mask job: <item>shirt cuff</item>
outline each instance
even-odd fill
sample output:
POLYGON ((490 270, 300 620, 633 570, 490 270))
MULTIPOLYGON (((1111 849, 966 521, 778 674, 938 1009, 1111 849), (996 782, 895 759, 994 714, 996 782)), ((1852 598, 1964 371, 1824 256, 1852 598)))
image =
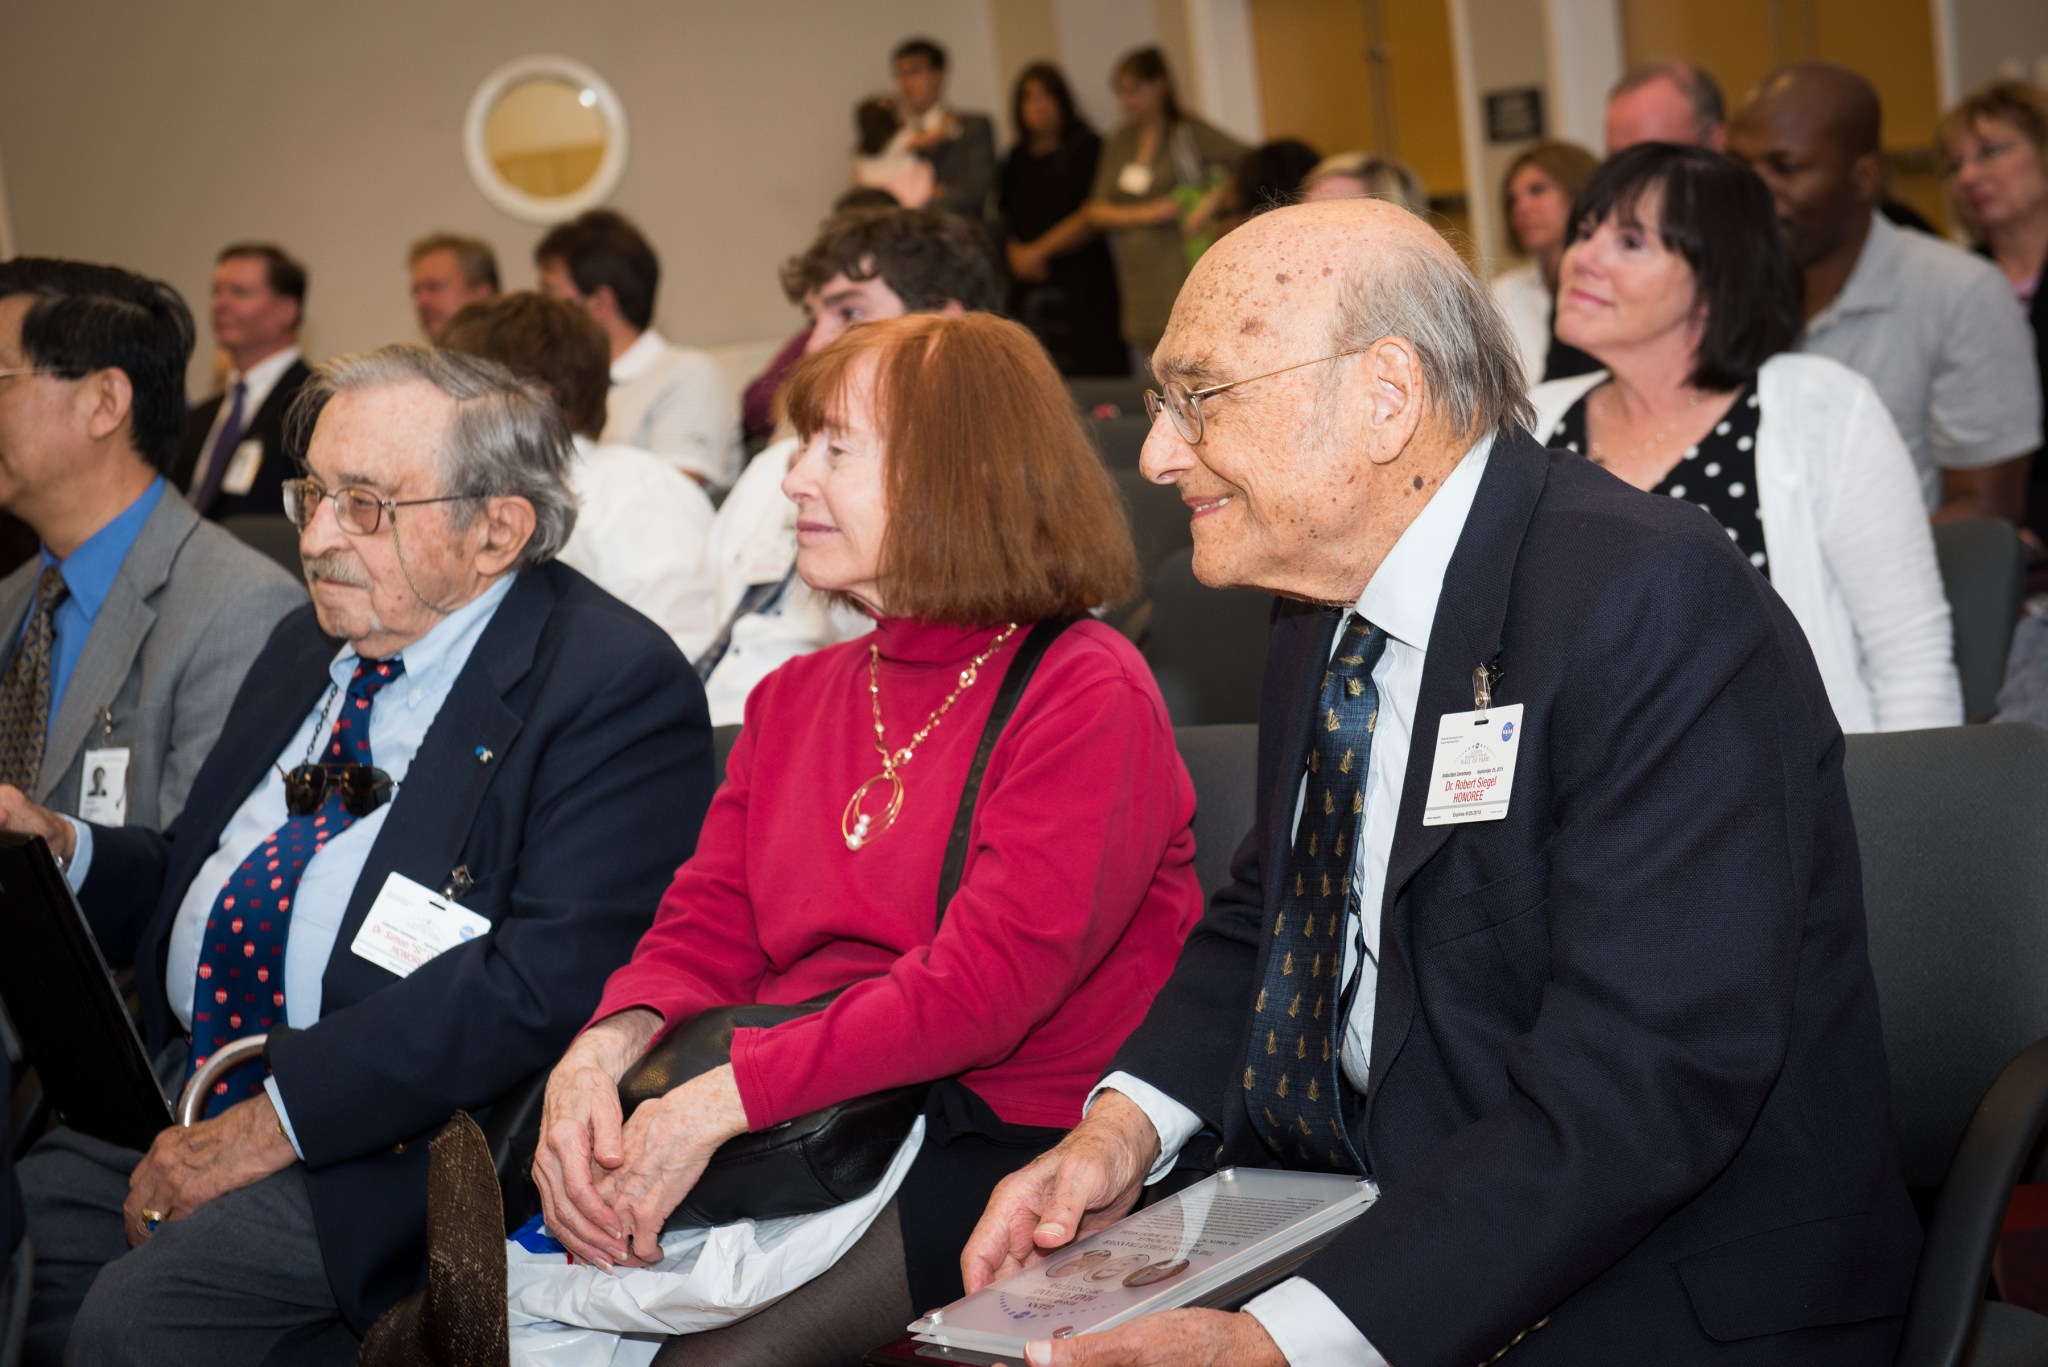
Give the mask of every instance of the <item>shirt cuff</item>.
POLYGON ((81 891, 88 874, 93 854, 93 828, 90 824, 66 815, 59 814, 71 827, 74 833, 74 852, 65 870, 66 881, 74 893, 81 891))
POLYGON ((1258 1320, 1292 1367, 1390 1367, 1386 1360, 1320 1288, 1298 1276, 1277 1284, 1246 1303, 1242 1310, 1258 1320))
POLYGON ((1122 1070, 1103 1079, 1090 1093, 1084 1104, 1084 1115, 1103 1090, 1117 1090, 1138 1106, 1154 1127, 1160 1141, 1160 1156, 1144 1180, 1147 1185, 1157 1182, 1172 1169, 1182 1148, 1203 1128, 1203 1122, 1194 1112, 1153 1086, 1122 1070))
POLYGON ((274 1075, 264 1078, 264 1088, 275 1109, 280 1126, 298 1158, 303 1161, 304 1155, 296 1136, 274 1075))

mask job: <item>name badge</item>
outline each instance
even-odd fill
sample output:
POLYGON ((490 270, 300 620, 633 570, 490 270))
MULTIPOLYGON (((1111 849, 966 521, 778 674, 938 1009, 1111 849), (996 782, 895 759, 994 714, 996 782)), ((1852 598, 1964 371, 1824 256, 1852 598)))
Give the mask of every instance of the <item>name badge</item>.
POLYGON ((250 439, 241 442, 235 447, 221 481, 221 492, 232 495, 246 495, 252 489, 263 459, 263 449, 260 440, 250 439))
POLYGON ((1133 161, 1121 168, 1117 180, 1118 188, 1128 195, 1143 196, 1150 193, 1153 183, 1153 170, 1148 164, 1133 161))
POLYGON ((402 978, 444 952, 491 932, 491 922, 395 871, 389 875, 350 947, 353 953, 402 978))
POLYGON ((1483 711, 1453 713, 1442 716, 1432 764, 1432 777, 1423 819, 1425 826, 1501 820, 1507 815, 1522 731, 1523 704, 1493 706, 1483 711))
POLYGON ((117 827, 125 824, 131 749, 125 746, 86 750, 83 758, 78 809, 80 819, 94 824, 117 827))

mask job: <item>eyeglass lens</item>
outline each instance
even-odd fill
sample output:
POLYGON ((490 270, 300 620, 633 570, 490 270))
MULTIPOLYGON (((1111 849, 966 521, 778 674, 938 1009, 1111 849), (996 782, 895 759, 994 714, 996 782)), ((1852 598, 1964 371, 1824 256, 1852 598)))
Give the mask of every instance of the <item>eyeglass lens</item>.
POLYGON ((1149 419, 1155 421, 1162 409, 1166 412, 1179 435, 1190 445, 1199 444, 1205 429, 1198 399, 1179 381, 1169 381, 1163 386, 1165 394, 1152 390, 1145 391, 1145 402, 1149 419))
POLYGON ((359 765, 333 766, 303 763, 285 774, 285 787, 288 810, 293 817, 311 815, 321 807, 331 786, 341 799, 344 810, 359 820, 375 811, 387 800, 393 781, 387 773, 375 767, 359 765))
POLYGON ((285 512, 289 520, 302 531, 316 517, 319 500, 329 498, 334 502, 337 522, 343 531, 356 535, 370 535, 376 533, 381 521, 382 503, 372 495, 360 489, 345 488, 329 493, 312 479, 287 480, 284 485, 285 512))

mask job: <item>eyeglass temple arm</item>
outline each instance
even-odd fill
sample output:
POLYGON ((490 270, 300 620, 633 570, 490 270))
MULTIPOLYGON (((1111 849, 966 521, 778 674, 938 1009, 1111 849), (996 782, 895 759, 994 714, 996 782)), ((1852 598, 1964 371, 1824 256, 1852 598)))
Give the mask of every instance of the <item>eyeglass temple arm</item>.
POLYGON ((1222 392, 1234 387, 1260 379, 1351 355, 1361 354, 1369 348, 1356 348, 1313 359, 1295 363, 1268 371, 1190 392, 1190 398, 1198 398, 1222 392))

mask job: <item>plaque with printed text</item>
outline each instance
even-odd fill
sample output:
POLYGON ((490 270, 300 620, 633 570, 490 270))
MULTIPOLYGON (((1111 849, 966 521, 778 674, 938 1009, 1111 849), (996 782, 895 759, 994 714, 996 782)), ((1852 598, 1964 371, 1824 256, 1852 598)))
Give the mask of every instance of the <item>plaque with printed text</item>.
POLYGON ((1230 1168, 1065 1247, 1034 1265, 909 1325, 914 1343, 933 1349, 889 1360, 984 1362, 1020 1359, 1026 1342, 1100 1332, 1158 1310, 1236 1302, 1282 1278, 1378 1198, 1373 1183, 1353 1176, 1230 1168))

